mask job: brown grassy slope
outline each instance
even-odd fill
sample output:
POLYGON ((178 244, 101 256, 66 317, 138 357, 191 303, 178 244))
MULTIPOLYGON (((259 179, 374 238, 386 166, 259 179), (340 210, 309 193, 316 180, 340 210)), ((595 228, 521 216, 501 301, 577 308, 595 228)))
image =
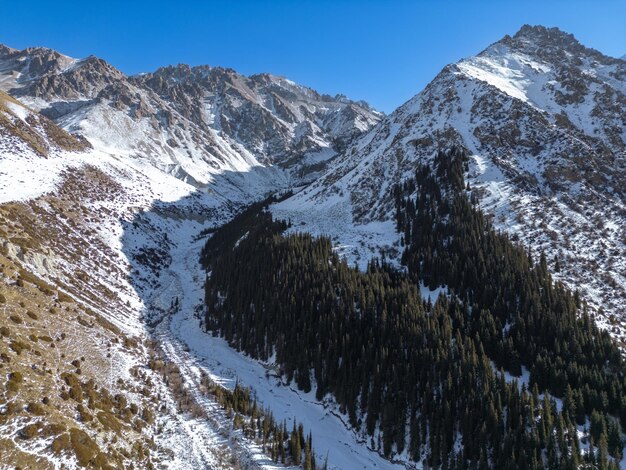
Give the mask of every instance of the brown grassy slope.
POLYGON ((72 135, 59 127, 47 118, 31 110, 14 98, 4 92, 0 91, 0 135, 15 137, 23 141, 40 156, 47 157, 52 148, 69 151, 83 151, 91 148, 89 142, 81 136, 72 135), (19 118, 6 103, 12 103, 27 110, 29 114, 26 121, 19 118))
POLYGON ((72 298, 26 270, 16 261, 0 252, 0 267, 2 274, 0 285, 0 419, 0 450, 2 465, 28 465, 34 468, 48 468, 52 466, 47 456, 57 455, 76 459, 79 464, 119 467, 130 461, 141 462, 147 467, 153 463, 144 449, 155 448, 144 428, 149 427, 157 411, 150 391, 151 381, 137 366, 128 361, 128 356, 140 358, 142 346, 92 311, 74 302, 72 298), (51 442, 42 452, 36 450, 44 438, 51 442), (126 380, 118 369, 131 366, 126 380))
POLYGON ((159 462, 168 451, 155 445, 153 438, 158 429, 154 419, 160 415, 161 396, 154 383, 161 378, 148 369, 149 353, 142 342, 125 334, 96 311, 123 310, 123 302, 105 286, 92 281, 101 270, 113 272, 116 267, 108 262, 107 248, 92 228, 104 218, 118 216, 101 208, 85 208, 86 203, 107 200, 111 203, 120 189, 105 175, 95 169, 84 168, 68 174, 57 192, 31 201, 0 205, 0 467, 52 468, 54 458, 69 459, 79 465, 100 468, 123 468, 133 463, 137 468, 159 467, 159 462), (33 264, 48 272, 45 280, 29 269, 33 264))

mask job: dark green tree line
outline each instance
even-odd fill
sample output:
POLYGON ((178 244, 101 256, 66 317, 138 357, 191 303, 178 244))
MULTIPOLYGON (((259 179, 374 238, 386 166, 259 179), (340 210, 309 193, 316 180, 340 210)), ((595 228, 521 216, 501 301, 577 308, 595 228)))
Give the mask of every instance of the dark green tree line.
MULTIPOLYGON (((598 331, 584 311, 579 317, 576 298, 561 285, 552 281, 543 255, 535 263, 528 251, 494 230, 474 204, 462 178, 467 160, 463 152, 455 150, 437 155, 432 168, 418 167, 415 178, 396 188, 397 227, 403 238, 405 274, 374 258, 364 273, 350 266, 333 252, 330 240, 303 234, 282 235, 288 224, 273 220, 260 203, 214 234, 203 252, 203 264, 211 273, 206 282, 206 328, 226 338, 232 346, 264 361, 274 356, 285 377, 306 392, 314 388, 319 399, 331 393, 354 426, 372 435, 372 445, 388 456, 405 452, 414 460, 442 468, 577 468, 582 461, 592 461, 606 469, 615 461, 581 452, 575 426, 593 413, 597 414, 590 437, 598 448, 617 458, 622 452, 620 424, 625 417, 625 386, 621 355, 608 336, 598 331), (518 376, 523 365, 530 371, 530 388, 507 382, 502 374, 494 373, 494 363, 518 376), (451 293, 431 304, 420 297, 419 281, 433 288, 445 284, 451 293), (564 398, 559 412, 549 393, 564 398)), ((311 448, 301 438, 300 449, 311 448)))

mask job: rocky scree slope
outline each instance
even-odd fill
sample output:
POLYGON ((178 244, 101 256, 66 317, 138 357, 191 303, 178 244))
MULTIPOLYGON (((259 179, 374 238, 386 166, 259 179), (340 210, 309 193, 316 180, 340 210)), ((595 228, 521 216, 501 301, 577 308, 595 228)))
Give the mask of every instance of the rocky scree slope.
POLYGON ((364 259, 363 253, 382 248, 391 256, 399 252, 399 240, 390 222, 393 217, 392 186, 410 176, 418 162, 430 162, 437 149, 457 145, 468 149, 471 155, 469 182, 483 209, 493 216, 496 228, 507 231, 536 251, 545 250, 553 269, 558 258, 560 271, 557 275, 573 289, 580 289, 599 315, 597 320, 623 342, 626 323, 626 186, 626 62, 582 46, 573 36, 554 28, 524 26, 514 37, 506 36, 477 55, 445 67, 425 89, 348 147, 313 184, 273 209, 278 217, 291 218, 298 230, 329 233, 345 255, 354 259, 364 259), (367 233, 366 248, 354 235, 356 227, 367 233), (326 221, 331 213, 333 222, 326 221))

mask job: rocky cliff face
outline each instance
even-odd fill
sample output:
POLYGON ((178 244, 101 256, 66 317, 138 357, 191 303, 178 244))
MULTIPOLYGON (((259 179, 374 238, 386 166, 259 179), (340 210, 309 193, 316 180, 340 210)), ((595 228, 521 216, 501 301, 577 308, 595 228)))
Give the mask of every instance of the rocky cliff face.
MULTIPOLYGON (((515 36, 504 38, 477 55, 448 66, 421 92, 348 147, 321 178, 291 199, 276 207, 276 212, 314 227, 328 212, 347 219, 345 223, 367 228, 392 219, 391 187, 411 174, 417 162, 429 161, 438 148, 459 145, 466 147, 473 156, 469 179, 470 186, 484 208, 493 215, 495 225, 537 249, 547 251, 552 260, 559 258, 562 269, 560 276, 573 288, 582 288, 597 309, 602 309, 617 324, 626 307, 625 249, 626 229, 625 185, 626 175, 626 63, 584 47, 571 35, 554 28, 524 26, 515 36)), ((372 234, 372 247, 388 245, 391 239, 376 229, 372 234)), ((340 244, 345 230, 341 228, 336 235, 340 244)))
POLYGON ((297 163, 297 159, 308 153, 322 152, 326 149, 339 149, 356 135, 371 128, 379 120, 380 114, 372 110, 367 104, 353 102, 346 99, 321 95, 311 89, 300 86, 284 78, 266 74, 245 77, 230 69, 204 66, 192 67, 181 65, 162 68, 153 73, 134 77, 132 81, 152 90, 172 104, 180 114, 208 130, 215 129, 233 138, 255 153, 262 163, 277 163, 289 166, 297 163))

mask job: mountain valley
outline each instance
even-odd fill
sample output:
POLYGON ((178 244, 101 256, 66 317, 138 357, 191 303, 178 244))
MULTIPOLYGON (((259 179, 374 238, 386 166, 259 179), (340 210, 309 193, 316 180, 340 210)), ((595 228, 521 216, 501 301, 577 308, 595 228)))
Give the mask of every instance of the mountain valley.
MULTIPOLYGON (((605 368, 572 354, 572 363, 615 381, 595 387, 592 379, 551 378, 585 390, 581 417, 560 427, 565 449, 611 451, 603 465, 625 466, 622 449, 614 442, 626 410, 620 388, 626 333, 626 62, 582 46, 573 36, 554 28, 525 26, 476 55, 445 67, 424 90, 387 116, 362 101, 323 94, 270 73, 245 76, 224 67, 176 65, 129 77, 100 58, 74 59, 47 48, 14 49, 0 45, 0 309, 0 365, 7 383, 0 396, 0 452, 2 465, 35 468, 89 467, 100 468, 307 468, 329 468, 426 468, 443 466, 432 447, 451 449, 454 461, 467 440, 456 437, 443 444, 433 440, 429 430, 417 444, 394 428, 393 444, 388 443, 389 428, 365 425, 369 413, 352 408, 340 385, 317 382, 313 364, 299 364, 295 374, 275 343, 256 354, 234 326, 222 320, 240 312, 251 337, 262 329, 244 305, 270 305, 270 288, 295 263, 304 279, 305 266, 297 256, 335 267, 332 287, 321 284, 319 298, 335 287, 337 300, 349 304, 340 287, 348 278, 396 306, 384 293, 397 290, 419 306, 419 326, 436 338, 448 326, 434 327, 427 317, 440 318, 444 300, 472 312, 471 293, 465 285, 406 262, 417 230, 406 201, 419 198, 429 179, 411 181, 423 165, 435 171, 459 156, 462 187, 426 196, 439 203, 460 193, 508 245, 527 251, 532 261, 519 272, 542 269, 551 276, 538 289, 564 301, 560 327, 578 325, 583 336, 605 346, 605 368), (267 217, 284 228, 270 237, 258 221, 267 217), (367 279, 374 257, 391 273, 367 279), (267 274, 278 253, 289 253, 290 262, 267 274), (201 252, 215 242, 213 261, 200 265, 201 252), (232 305, 217 318, 208 314, 215 305, 232 305), (604 432, 591 431, 597 422, 604 422, 604 432), (256 298, 256 285, 268 293, 256 298), (232 281, 220 285, 221 272, 232 281)), ((538 369, 535 359, 503 360, 517 353, 503 342, 502 350, 487 350, 480 364, 458 361, 494 381, 489 393, 510 397, 520 388, 519 402, 529 399, 538 369)), ((537 405, 537 421, 560 421, 568 404, 564 386, 543 382, 529 409, 537 405)), ((515 322, 498 320, 499 338, 516 331, 515 322)), ((284 335, 292 311, 267 330, 284 335)), ((455 333, 470 339, 473 333, 451 320, 455 333)), ((467 460, 478 466, 490 456, 469 453, 467 460)), ((449 222, 433 201, 433 221, 449 222)), ((305 291, 283 289, 280 293, 306 299, 305 291)), ((596 358, 593 347, 584 342, 588 357, 596 358)), ((444 188, 447 180, 438 173, 436 184, 444 188)), ((563 357, 548 344, 549 357, 563 357)), ((287 306, 289 297, 272 299, 287 306)), ((316 335, 335 332, 330 326, 316 335)))

